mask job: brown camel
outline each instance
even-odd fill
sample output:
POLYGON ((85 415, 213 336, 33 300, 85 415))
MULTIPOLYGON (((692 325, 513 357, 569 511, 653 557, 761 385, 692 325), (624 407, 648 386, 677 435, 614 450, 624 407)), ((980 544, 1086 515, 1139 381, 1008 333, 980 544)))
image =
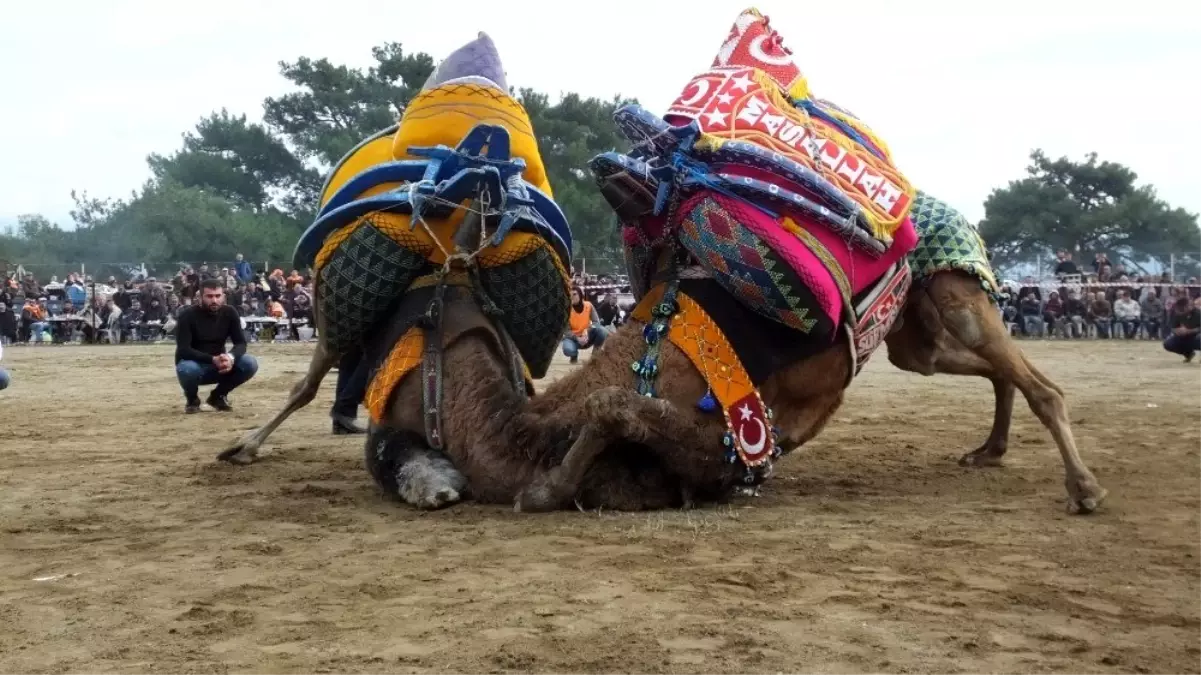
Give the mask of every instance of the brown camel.
MULTIPOLYGON (((890 360, 900 368, 927 375, 942 373, 988 377, 996 391, 996 413, 992 432, 985 444, 961 458, 962 466, 999 466, 1006 447, 1014 389, 1020 390, 1057 443, 1064 461, 1070 512, 1092 513, 1107 495, 1078 454, 1069 424, 1062 391, 1029 362, 1013 341, 977 280, 959 272, 942 272, 911 292, 903 313, 903 324, 887 340, 890 360)), ((716 487, 733 484, 730 470, 722 464, 713 440, 720 431, 720 420, 698 414, 690 404, 705 388, 692 366, 676 352, 664 355, 663 377, 670 371, 674 381, 661 400, 637 396, 630 376, 610 377, 641 348, 637 327, 616 334, 588 366, 552 386, 538 403, 542 408, 570 393, 573 408, 583 396, 582 425, 575 444, 559 466, 540 476, 521 495, 517 506, 528 511, 564 506, 578 490, 589 465, 615 438, 644 443, 670 474, 684 478, 687 485, 716 487)), ((793 449, 817 435, 841 403, 850 363, 845 349, 835 347, 785 370, 761 388, 766 403, 776 409, 782 447, 793 449)))

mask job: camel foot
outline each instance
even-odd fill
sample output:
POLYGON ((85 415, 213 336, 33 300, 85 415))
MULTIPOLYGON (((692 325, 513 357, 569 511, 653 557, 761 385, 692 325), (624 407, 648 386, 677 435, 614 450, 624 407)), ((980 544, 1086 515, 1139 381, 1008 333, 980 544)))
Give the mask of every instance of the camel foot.
POLYGON ((450 506, 462 500, 467 487, 466 479, 445 456, 427 450, 415 453, 396 470, 397 495, 405 502, 420 509, 433 510, 450 506))
POLYGON ((999 467, 1003 466, 1002 460, 1007 448, 1001 448, 985 445, 961 457, 957 464, 964 467, 976 467, 980 468, 991 467, 999 467))
POLYGON ((571 496, 569 488, 562 485, 560 467, 555 467, 536 478, 521 490, 515 501, 514 510, 519 513, 542 513, 560 509, 568 502, 571 496))
POLYGON ((1109 492, 1097 483, 1096 478, 1088 477, 1074 480, 1069 478, 1066 483, 1070 499, 1067 508, 1068 514, 1079 515, 1087 515, 1095 512, 1107 496, 1109 492))
POLYGON ((218 461, 223 461, 235 465, 249 465, 254 463, 257 459, 257 445, 244 442, 239 443, 221 452, 217 457, 218 461))

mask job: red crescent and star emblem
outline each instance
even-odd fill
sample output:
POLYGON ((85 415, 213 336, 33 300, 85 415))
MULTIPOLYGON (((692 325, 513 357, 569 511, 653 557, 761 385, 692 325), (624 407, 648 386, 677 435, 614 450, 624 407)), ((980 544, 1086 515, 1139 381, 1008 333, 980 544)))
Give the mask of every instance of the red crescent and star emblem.
POLYGON ((774 449, 774 443, 765 411, 758 397, 752 393, 733 403, 726 411, 734 438, 735 449, 742 461, 748 466, 755 466, 770 458, 774 449))

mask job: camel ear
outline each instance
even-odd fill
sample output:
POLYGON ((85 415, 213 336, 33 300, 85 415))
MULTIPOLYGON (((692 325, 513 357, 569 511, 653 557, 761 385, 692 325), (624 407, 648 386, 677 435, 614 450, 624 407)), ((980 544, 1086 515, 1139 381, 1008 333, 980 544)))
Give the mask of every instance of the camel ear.
POLYGON ((481 31, 476 38, 457 49, 440 62, 424 83, 422 90, 429 90, 451 81, 463 81, 490 85, 506 93, 509 91, 504 71, 499 54, 493 41, 486 33, 481 31))

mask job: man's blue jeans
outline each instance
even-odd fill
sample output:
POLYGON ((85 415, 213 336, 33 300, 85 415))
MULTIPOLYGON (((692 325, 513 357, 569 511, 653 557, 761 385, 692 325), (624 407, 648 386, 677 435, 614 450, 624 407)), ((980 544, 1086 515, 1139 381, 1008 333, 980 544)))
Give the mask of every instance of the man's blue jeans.
POLYGON ((1201 351, 1201 334, 1186 336, 1181 336, 1173 334, 1166 339, 1163 343, 1164 350, 1191 358, 1197 351, 1201 351))
POLYGON ((0 367, 0 390, 6 389, 9 385, 11 380, 9 375, 7 371, 0 367))
MULTIPOLYGON (((562 348, 563 354, 573 361, 577 360, 581 348, 577 339, 574 336, 563 339, 562 344, 562 348)), ((589 328, 588 333, 588 346, 583 348, 596 347, 600 347, 604 342, 607 336, 606 332, 600 327, 594 326, 589 328)))
POLYGON ((235 360, 233 368, 225 374, 218 373, 217 368, 212 364, 185 360, 176 364, 176 373, 181 386, 188 399, 198 398, 198 388, 202 385, 217 385, 213 393, 220 395, 227 394, 253 377, 258 369, 257 359, 247 354, 243 354, 235 360))
POLYGON ((361 350, 352 350, 342 357, 338 366, 339 370, 336 384, 334 404, 331 409, 331 414, 340 415, 354 419, 357 415, 357 409, 364 397, 368 386, 369 360, 365 358, 361 350))

